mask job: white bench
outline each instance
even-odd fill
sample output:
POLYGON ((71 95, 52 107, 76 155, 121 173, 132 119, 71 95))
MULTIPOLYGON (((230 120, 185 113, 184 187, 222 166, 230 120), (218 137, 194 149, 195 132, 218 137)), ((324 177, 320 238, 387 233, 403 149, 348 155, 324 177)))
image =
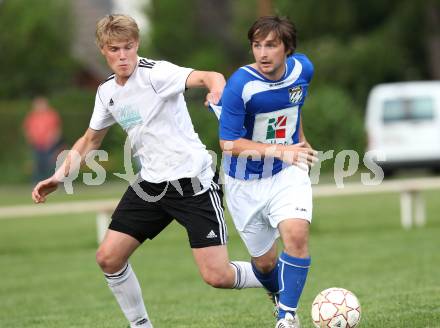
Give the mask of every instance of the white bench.
POLYGON ((422 226, 426 223, 426 216, 425 203, 421 193, 422 191, 427 190, 440 189, 440 178, 436 177, 429 177, 425 178, 419 178, 392 180, 385 180, 380 185, 372 186, 367 186, 360 183, 346 183, 343 188, 339 188, 334 185, 329 185, 313 186, 313 193, 314 197, 334 197, 364 194, 391 193, 396 192, 400 193, 400 206, 401 224, 403 228, 408 229, 415 225, 422 226))

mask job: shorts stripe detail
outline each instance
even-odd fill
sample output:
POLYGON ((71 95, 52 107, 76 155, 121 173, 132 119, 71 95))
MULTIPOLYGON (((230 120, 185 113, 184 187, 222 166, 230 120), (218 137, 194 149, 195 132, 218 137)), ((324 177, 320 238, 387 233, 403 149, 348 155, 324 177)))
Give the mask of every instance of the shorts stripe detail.
MULTIPOLYGON (((222 204, 220 196, 216 191, 214 194, 214 197, 217 201, 218 208, 221 214, 221 226, 223 230, 224 240, 225 245, 227 241, 228 232, 224 216, 224 212, 223 208, 221 204, 222 204)), ((214 182, 214 185, 219 189, 217 190, 221 190, 220 186, 218 185, 214 182)))
MULTIPOLYGON (((227 239, 228 233, 227 226, 225 222, 224 215, 223 207, 221 205, 221 201, 220 197, 216 192, 215 194, 216 198, 218 201, 217 200, 218 208, 219 208, 222 215, 222 226, 224 230, 225 240, 225 244, 227 239)), ((212 189, 217 190, 221 190, 221 187, 214 181, 212 181, 211 186, 212 189)))
POLYGON ((221 208, 218 194, 210 189, 209 191, 209 195, 212 205, 213 206, 216 213, 217 220, 219 224, 220 239, 222 244, 226 244, 225 227, 225 223, 222 208, 221 208))
POLYGON ((222 244, 225 244, 224 239, 224 231, 222 225, 221 211, 219 214, 219 209, 217 205, 215 198, 214 200, 215 195, 216 194, 211 191, 213 190, 209 190, 209 195, 212 205, 214 208, 216 215, 217 220, 219 224, 219 226, 220 240, 222 244))
POLYGON ((220 190, 220 187, 216 182, 212 181, 211 187, 212 186, 214 190, 220 190))

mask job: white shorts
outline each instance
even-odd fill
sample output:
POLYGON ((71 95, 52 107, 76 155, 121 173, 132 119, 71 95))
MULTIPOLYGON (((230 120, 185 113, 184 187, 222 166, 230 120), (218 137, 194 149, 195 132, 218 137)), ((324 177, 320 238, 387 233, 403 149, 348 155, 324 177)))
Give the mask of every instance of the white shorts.
POLYGON ((252 257, 258 257, 267 253, 279 236, 278 224, 285 219, 304 219, 311 223, 312 215, 312 193, 311 182, 307 172, 295 166, 289 166, 273 176, 267 178, 252 180, 245 180, 235 179, 229 176, 225 176, 225 191, 227 206, 237 229, 249 252, 252 257))

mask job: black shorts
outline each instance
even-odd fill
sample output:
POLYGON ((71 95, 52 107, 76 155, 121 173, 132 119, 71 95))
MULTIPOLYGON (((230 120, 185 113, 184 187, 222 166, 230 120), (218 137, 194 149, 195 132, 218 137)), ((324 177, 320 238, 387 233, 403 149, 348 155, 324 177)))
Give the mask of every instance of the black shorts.
POLYGON ((191 248, 199 248, 226 244, 227 238, 227 229, 224 219, 222 198, 223 193, 215 178, 211 183, 210 188, 201 194, 195 195, 196 191, 200 191, 201 183, 195 178, 184 178, 172 182, 152 183, 143 180, 129 187, 123 196, 113 214, 109 229, 128 234, 142 243, 147 239, 152 239, 156 236, 175 219, 186 228, 191 248))

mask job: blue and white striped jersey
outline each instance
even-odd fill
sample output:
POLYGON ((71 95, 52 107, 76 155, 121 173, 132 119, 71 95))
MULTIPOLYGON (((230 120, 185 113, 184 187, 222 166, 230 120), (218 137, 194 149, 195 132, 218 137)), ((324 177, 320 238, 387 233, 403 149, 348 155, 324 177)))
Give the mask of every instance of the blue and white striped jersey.
MULTIPOLYGON (((228 80, 222 96, 220 122, 220 139, 233 141, 242 138, 268 144, 293 144, 299 142, 299 129, 301 108, 307 94, 307 90, 313 74, 313 63, 303 54, 297 53, 287 58, 285 74, 279 81, 268 80, 256 70, 250 66, 245 66, 238 69, 228 80)), ((223 161, 223 168, 226 174, 239 179, 257 179, 273 175, 281 171, 285 165, 281 160, 272 158, 260 158, 256 156, 249 158, 228 155, 224 152, 223 161)))

